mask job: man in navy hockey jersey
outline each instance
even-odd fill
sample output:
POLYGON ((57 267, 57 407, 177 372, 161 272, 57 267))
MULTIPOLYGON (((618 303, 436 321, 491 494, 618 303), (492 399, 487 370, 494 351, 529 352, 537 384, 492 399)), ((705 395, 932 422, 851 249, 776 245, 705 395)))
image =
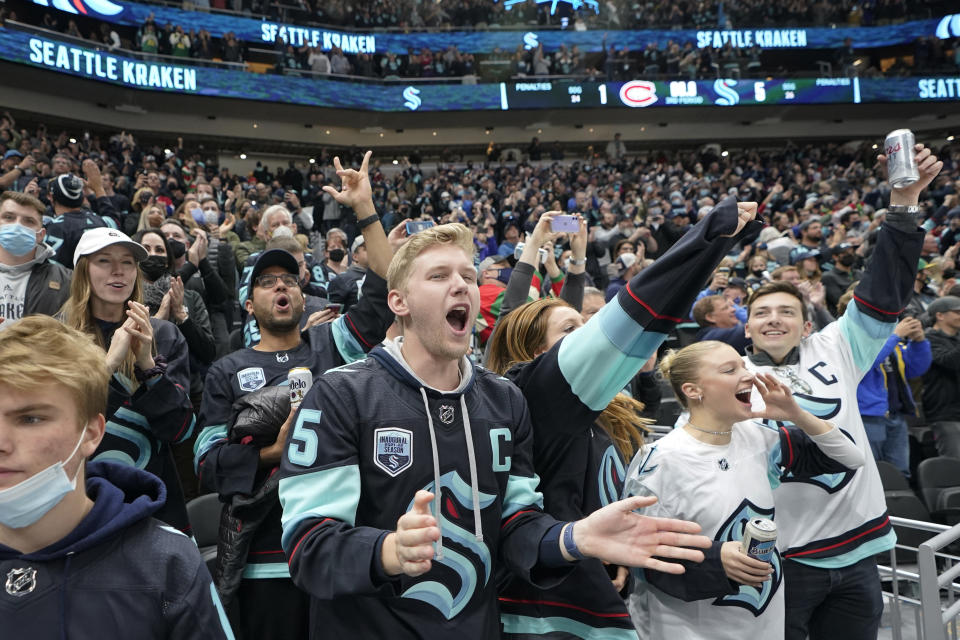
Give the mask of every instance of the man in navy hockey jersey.
POLYGON ((389 306, 401 323, 403 336, 375 348, 366 359, 331 370, 317 380, 296 415, 284 449, 279 492, 283 510, 283 545, 295 584, 311 594, 311 638, 492 638, 500 635, 495 570, 500 565, 543 588, 559 583, 579 558, 596 557, 618 564, 682 573, 682 566, 652 557, 703 560, 702 552, 688 547, 709 547, 695 523, 642 517, 632 511, 656 501, 652 498, 635 498, 613 503, 576 522, 560 522, 542 512, 542 500, 532 462, 532 432, 527 407, 519 389, 502 377, 474 365, 465 357, 479 302, 472 233, 461 224, 447 224, 417 233, 394 257, 388 274, 389 306))
MULTIPOLYGON (((326 187, 342 205, 353 207, 370 251, 370 267, 361 301, 345 315, 300 332, 300 320, 305 308, 298 261, 289 252, 275 248, 261 253, 250 273, 251 289, 245 304, 248 312, 255 317, 260 329, 260 340, 256 347, 239 350, 213 363, 206 378, 199 419, 202 429, 194 448, 196 470, 204 488, 217 492, 225 503, 235 495, 250 496, 280 464, 280 453, 290 421, 283 425, 275 443, 265 447, 227 441, 227 428, 237 399, 264 386, 286 385, 289 370, 299 367, 309 368, 316 379, 326 370, 358 359, 383 339, 393 319, 386 302, 386 283, 384 279, 392 254, 373 204, 368 172, 369 151, 359 171, 341 168, 338 158, 335 164, 344 183, 340 191, 326 187)), ((303 638, 308 618, 308 598, 292 584, 280 544, 280 508, 277 504, 253 534, 236 597, 237 608, 228 607, 240 638, 303 638)), ((236 577, 217 575, 218 586, 236 577)))
POLYGON ((104 352, 87 336, 47 316, 34 315, 12 323, 0 335, 0 585, 0 627, 22 637, 85 640, 127 637, 148 640, 230 640, 234 639, 208 571, 193 541, 152 517, 165 502, 166 488, 157 477, 134 467, 106 462, 85 463, 93 454, 104 435, 109 375, 104 352))

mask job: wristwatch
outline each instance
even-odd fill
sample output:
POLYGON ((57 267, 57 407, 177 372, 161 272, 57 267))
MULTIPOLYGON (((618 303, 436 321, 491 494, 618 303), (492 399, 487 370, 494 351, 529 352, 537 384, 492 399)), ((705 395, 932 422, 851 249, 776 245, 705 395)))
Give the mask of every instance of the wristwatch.
POLYGON ((581 266, 586 264, 588 259, 584 258, 579 260, 572 258, 569 259, 570 265, 572 265, 581 266))
POLYGON ((887 207, 888 213, 901 214, 910 214, 914 215, 922 212, 922 208, 917 205, 891 205, 887 207))
POLYGON ((379 216, 376 214, 371 215, 371 216, 358 220, 357 226, 359 230, 362 230, 368 226, 377 222, 380 220, 379 216))

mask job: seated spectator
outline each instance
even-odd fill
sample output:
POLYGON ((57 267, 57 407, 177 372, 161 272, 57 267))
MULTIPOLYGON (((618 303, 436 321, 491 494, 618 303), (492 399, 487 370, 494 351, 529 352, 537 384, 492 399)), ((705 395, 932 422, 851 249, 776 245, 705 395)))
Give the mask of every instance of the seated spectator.
POLYGON ((109 462, 88 462, 103 446, 111 374, 103 351, 85 334, 47 317, 37 316, 17 321, 0 334, 0 441, 4 442, 0 462, 7 470, 0 479, 4 507, 0 511, 0 561, 6 575, 6 588, 3 624, 34 639, 78 634, 123 637, 211 640, 233 638, 210 575, 193 541, 156 520, 167 496, 164 484, 149 472, 109 462), (45 484, 37 483, 52 471, 45 484))
POLYGON ((146 249, 115 229, 99 228, 84 232, 76 248, 70 296, 63 309, 63 319, 67 325, 88 335, 106 352, 106 363, 112 376, 106 414, 107 424, 106 433, 92 458, 118 462, 151 472, 163 481, 167 495, 166 503, 157 513, 158 518, 187 533, 190 529, 183 494, 170 449, 171 445, 189 439, 194 429, 194 418, 189 400, 190 380, 187 345, 182 335, 172 323, 151 317, 142 302, 142 283, 138 263, 147 258, 146 249))
POLYGON ((746 350, 752 343, 745 333, 745 324, 737 318, 734 304, 722 295, 711 295, 700 299, 693 306, 693 316, 700 328, 697 334, 697 341, 712 340, 725 343, 731 346, 741 355, 746 355, 746 350))
POLYGON ((505 291, 513 271, 507 258, 499 255, 495 255, 486 258, 478 265, 480 301, 476 323, 480 345, 485 345, 493 331, 496 322, 500 315, 500 309, 505 291))
POLYGON ((942 455, 960 458, 960 297, 945 296, 932 302, 927 308, 927 313, 934 324, 925 333, 929 341, 932 355, 932 364, 923 378, 923 406, 925 419, 933 431, 938 452, 942 455))
POLYGON ((22 317, 38 314, 55 315, 69 296, 71 273, 69 269, 52 261, 55 251, 44 242, 45 230, 41 224, 45 208, 37 198, 14 191, 4 191, 0 196, 0 317, 6 321, 0 323, 0 332, 22 317))
POLYGON ((606 300, 604 292, 594 287, 585 287, 584 292, 581 315, 585 323, 602 308, 606 305, 606 300))
POLYGON ((352 261, 348 269, 330 282, 327 290, 329 300, 334 303, 341 304, 343 313, 355 304, 359 297, 361 287, 367 272, 367 253, 363 236, 359 235, 354 241, 351 248, 352 261))
POLYGON ((827 306, 832 313, 836 313, 838 303, 840 298, 861 276, 860 270, 855 269, 858 259, 853 246, 847 243, 843 243, 834 248, 833 253, 832 269, 822 274, 821 281, 824 286, 827 306))
POLYGON ((498 248, 498 254, 503 257, 508 258, 513 256, 517 244, 520 240, 520 228, 516 222, 512 221, 506 224, 503 231, 503 239, 498 248))

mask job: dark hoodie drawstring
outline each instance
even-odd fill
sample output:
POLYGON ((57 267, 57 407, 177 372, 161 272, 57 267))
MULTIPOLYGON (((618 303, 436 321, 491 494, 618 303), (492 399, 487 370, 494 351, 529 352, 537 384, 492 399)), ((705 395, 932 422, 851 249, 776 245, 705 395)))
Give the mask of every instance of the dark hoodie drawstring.
POLYGON ((65 555, 64 574, 60 584, 60 604, 61 640, 67 640, 67 601, 66 594, 70 563, 74 553, 70 552, 65 555))

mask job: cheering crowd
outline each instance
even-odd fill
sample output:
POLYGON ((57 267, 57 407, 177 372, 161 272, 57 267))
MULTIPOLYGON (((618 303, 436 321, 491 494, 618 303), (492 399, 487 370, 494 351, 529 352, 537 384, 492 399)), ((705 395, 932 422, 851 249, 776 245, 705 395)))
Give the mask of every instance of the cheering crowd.
POLYGON ((869 144, 786 146, 768 150, 628 152, 620 136, 586 161, 426 165, 378 165, 354 150, 318 153, 313 162, 236 175, 180 140, 168 149, 145 147, 124 131, 104 140, 21 128, 5 113, 0 124, 0 535, 0 622, 32 635, 225 638, 382 637, 630 637, 738 638, 749 630, 765 638, 875 638, 883 605, 874 557, 895 544, 874 458, 910 473, 907 422, 930 425, 940 454, 960 457, 959 291, 954 290, 960 235, 960 150, 949 144, 914 149, 919 180, 896 190, 886 180, 887 158, 869 144), (187 501, 198 492, 216 494, 223 505, 212 577, 194 545, 187 501), (777 547, 763 560, 745 553, 743 524, 757 517, 776 521, 777 547), (647 442, 647 424, 660 418, 660 379, 668 384, 683 411, 669 436, 647 442), (661 346, 672 335, 685 347, 665 353, 661 346))

